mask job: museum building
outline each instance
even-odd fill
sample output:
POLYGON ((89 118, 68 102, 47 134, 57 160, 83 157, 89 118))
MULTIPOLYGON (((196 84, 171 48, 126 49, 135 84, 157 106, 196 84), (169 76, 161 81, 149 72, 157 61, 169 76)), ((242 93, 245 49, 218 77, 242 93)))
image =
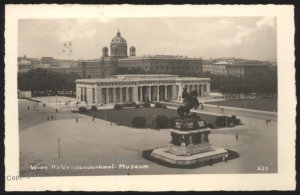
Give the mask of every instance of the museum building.
POLYGON ((153 74, 146 74, 142 75, 134 74, 129 75, 116 75, 109 78, 89 79, 80 79, 76 80, 76 92, 77 100, 89 104, 109 104, 129 102, 144 102, 167 101, 181 101, 183 97, 181 97, 184 87, 189 92, 193 90, 197 91, 199 97, 209 96, 210 92, 210 78, 182 77, 177 76, 179 75, 153 74))
POLYGON ((77 64, 81 70, 81 78, 106 78, 116 74, 119 68, 124 68, 128 70, 137 69, 145 73, 152 74, 160 73, 161 74, 169 74, 182 75, 192 73, 202 73, 202 58, 190 58, 186 56, 161 55, 141 56, 136 56, 136 49, 133 45, 129 49, 129 57, 128 52, 127 42, 125 38, 120 35, 122 34, 118 31, 116 36, 112 38, 110 45, 110 56, 108 47, 104 47, 102 50, 102 57, 98 59, 92 60, 82 60, 77 64))

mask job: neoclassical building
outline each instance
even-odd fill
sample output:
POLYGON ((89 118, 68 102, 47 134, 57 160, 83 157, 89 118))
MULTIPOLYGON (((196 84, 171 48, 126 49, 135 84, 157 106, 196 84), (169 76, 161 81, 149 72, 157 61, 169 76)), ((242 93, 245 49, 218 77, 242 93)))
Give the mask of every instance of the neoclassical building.
POLYGON ((142 75, 117 75, 111 78, 93 79, 82 79, 76 80, 76 90, 77 100, 89 104, 110 104, 126 102, 143 102, 167 101, 182 100, 181 96, 184 88, 187 88, 188 92, 193 90, 197 90, 199 97, 209 96, 210 92, 210 78, 181 77, 175 75, 157 74, 153 75, 147 74, 142 75))
POLYGON ((138 69, 138 70, 148 74, 180 74, 182 75, 202 72, 202 58, 190 58, 186 56, 161 55, 141 56, 136 56, 136 49, 133 45, 129 47, 129 56, 128 53, 128 47, 126 39, 122 36, 120 32, 118 31, 116 36, 112 38, 110 45, 110 56, 108 47, 103 47, 102 52, 101 58, 93 60, 83 60, 78 63, 78 67, 81 71, 81 78, 107 78, 113 75, 117 74, 118 70, 122 69, 126 69, 129 71, 138 69))

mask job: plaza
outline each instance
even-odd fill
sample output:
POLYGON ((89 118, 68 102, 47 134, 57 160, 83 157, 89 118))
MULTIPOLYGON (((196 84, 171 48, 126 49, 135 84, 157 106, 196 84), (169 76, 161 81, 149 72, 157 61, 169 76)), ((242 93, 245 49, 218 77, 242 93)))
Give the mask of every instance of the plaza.
POLYGON ((197 91, 199 97, 207 97, 210 93, 210 78, 181 77, 173 75, 156 74, 158 75, 117 75, 114 77, 103 79, 80 79, 76 80, 76 90, 77 100, 89 104, 105 104, 127 102, 140 102, 163 101, 179 101, 183 100, 181 96, 184 88, 189 92, 193 90, 197 91))
MULTIPOLYGON (((216 146, 235 151, 241 154, 239 158, 225 162, 203 167, 192 169, 184 169, 170 168, 148 161, 141 157, 142 151, 165 146, 170 140, 170 133, 168 129, 160 130, 159 131, 148 128, 139 129, 115 124, 105 120, 96 118, 93 122, 92 117, 77 113, 73 113, 63 107, 56 114, 55 109, 56 106, 55 97, 50 97, 50 104, 48 103, 46 109, 40 109, 37 111, 32 110, 32 102, 27 100, 19 100, 20 116, 21 120, 19 120, 20 126, 19 134, 20 140, 20 173, 25 175, 27 174, 45 176, 74 175, 139 175, 148 174, 152 175, 159 174, 198 174, 221 173, 258 173, 258 166, 268 166, 268 173, 272 173, 277 172, 277 119, 276 115, 264 114, 257 112, 246 112, 242 110, 232 110, 226 109, 224 114, 233 114, 233 112, 241 119, 244 125, 231 128, 222 128, 213 130, 209 136, 210 142, 216 146), (93 166, 99 168, 81 169, 53 169, 52 166, 59 167, 67 167, 65 166, 82 167, 93 166), (271 124, 266 125, 264 119, 269 116, 272 120, 271 124), (46 118, 49 114, 55 116, 55 120, 48 121, 46 118), (60 140, 60 158, 58 152, 58 140, 60 140), (236 141, 236 134, 240 137, 236 141), (41 169, 37 170, 32 170, 37 167, 41 169), (26 108, 30 105, 30 111, 26 108)), ((202 113, 207 113, 218 115, 222 114, 217 107, 208 107, 207 110, 192 110, 193 112, 202 113)), ((42 100, 47 103, 48 97, 37 99, 42 100)))

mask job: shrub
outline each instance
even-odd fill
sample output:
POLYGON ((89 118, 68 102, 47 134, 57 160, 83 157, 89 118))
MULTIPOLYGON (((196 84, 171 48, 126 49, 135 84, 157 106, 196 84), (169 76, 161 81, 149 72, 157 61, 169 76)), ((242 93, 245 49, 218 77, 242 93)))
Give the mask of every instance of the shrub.
POLYGON ((125 102, 125 104, 124 102, 122 106, 125 107, 133 107, 137 104, 134 102, 125 102))
POLYGON ((150 103, 146 102, 143 104, 144 109, 145 108, 149 108, 150 107, 150 103))
POLYGON ((139 128, 144 127, 146 123, 146 119, 143 117, 141 117, 137 116, 133 118, 131 123, 133 127, 135 127, 139 128))
POLYGON ((169 124, 169 121, 167 117, 163 115, 159 115, 157 116, 156 116, 153 122, 154 128, 167 128, 169 124))
POLYGON ((155 108, 166 108, 168 107, 164 104, 156 102, 154 105, 155 108))
POLYGON ((91 105, 91 110, 93 111, 97 111, 97 106, 93 105, 92 107, 91 105))
POLYGON ((234 119, 233 122, 234 125, 240 125, 241 124, 241 120, 239 119, 234 119))
POLYGON ((228 127, 230 122, 229 117, 225 116, 218 116, 217 118, 216 116, 215 125, 221 127, 226 127, 226 123, 228 127), (227 119, 227 123, 226 121, 227 119))
POLYGON ((79 112, 85 112, 86 111, 86 107, 79 107, 79 112))
POLYGON ((119 104, 115 104, 114 106, 114 110, 121 110, 122 108, 123 107, 119 104))
POLYGON ((172 117, 170 118, 169 119, 169 127, 172 127, 172 129, 175 125, 175 120, 179 118, 180 117, 172 117))
POLYGON ((140 105, 135 105, 135 108, 140 108, 140 105))

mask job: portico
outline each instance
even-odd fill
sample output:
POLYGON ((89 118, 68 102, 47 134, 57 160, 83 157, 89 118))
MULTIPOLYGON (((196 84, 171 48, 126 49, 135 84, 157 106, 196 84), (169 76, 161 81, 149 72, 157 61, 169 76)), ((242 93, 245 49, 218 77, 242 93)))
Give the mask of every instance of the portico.
POLYGON ((144 74, 146 75, 116 75, 115 77, 102 79, 82 79, 76 80, 76 88, 77 100, 91 104, 111 104, 127 102, 149 102, 182 100, 181 96, 184 88, 187 88, 188 91, 196 90, 199 97, 209 96, 210 90, 210 78, 182 77, 175 75, 164 75, 160 74, 154 75, 144 74))

